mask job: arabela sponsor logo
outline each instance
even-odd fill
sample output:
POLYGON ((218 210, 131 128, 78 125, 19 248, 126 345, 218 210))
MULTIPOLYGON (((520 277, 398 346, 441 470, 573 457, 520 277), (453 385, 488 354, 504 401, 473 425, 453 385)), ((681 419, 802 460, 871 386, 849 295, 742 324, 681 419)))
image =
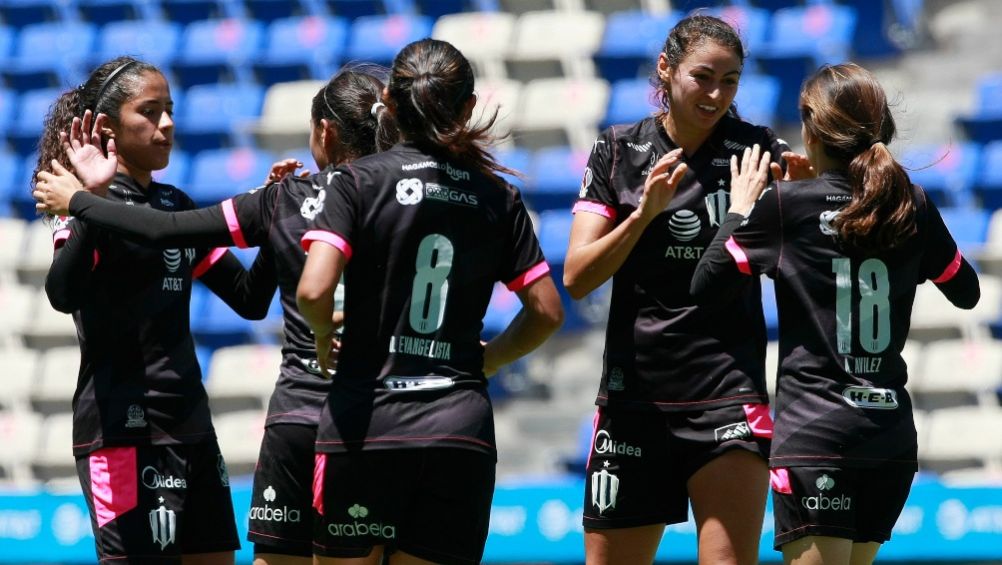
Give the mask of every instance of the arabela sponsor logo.
POLYGON ((801 503, 804 508, 811 510, 821 510, 844 511, 851 510, 851 497, 844 495, 825 496, 825 492, 834 488, 835 484, 835 480, 826 474, 822 474, 815 482, 815 485, 821 492, 817 495, 809 497, 802 497, 801 503))
POLYGON ((842 394, 843 398, 849 405, 860 408, 868 409, 891 410, 899 408, 896 392, 892 389, 878 388, 855 386, 851 386, 844 389, 842 394))
POLYGON ((356 504, 348 509, 348 514, 353 520, 349 523, 332 523, 328 525, 327 530, 332 536, 341 537, 371 536, 384 539, 395 539, 395 526, 391 525, 386 525, 380 522, 371 522, 359 521, 365 519, 369 513, 367 507, 356 504))
POLYGON ((611 454, 624 455, 634 457, 642 457, 642 448, 628 445, 624 442, 615 442, 608 431, 603 429, 596 432, 594 446, 595 453, 600 454, 611 454))
POLYGON ((177 478, 172 475, 164 476, 153 466, 147 466, 142 471, 141 476, 143 485, 147 488, 153 490, 160 488, 173 489, 186 489, 187 486, 185 478, 177 478))
POLYGON ((268 504, 276 501, 277 497, 277 491, 270 485, 263 491, 263 496, 266 502, 265 506, 252 506, 248 517, 252 520, 268 521, 273 522, 298 523, 301 521, 301 510, 294 508, 290 509, 286 506, 277 507, 273 507, 268 504))

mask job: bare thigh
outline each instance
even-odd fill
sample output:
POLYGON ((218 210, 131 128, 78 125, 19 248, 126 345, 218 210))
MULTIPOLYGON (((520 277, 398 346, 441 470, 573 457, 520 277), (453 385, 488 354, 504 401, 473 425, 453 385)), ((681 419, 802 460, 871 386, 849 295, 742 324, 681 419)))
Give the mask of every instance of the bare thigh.
POLYGON ((853 552, 853 543, 850 539, 822 536, 807 536, 782 545, 782 551, 785 565, 849 565, 853 552))
POLYGON ((723 565, 753 565, 757 563, 769 478, 768 467, 765 461, 757 455, 743 450, 731 450, 712 460, 694 473, 688 482, 688 490, 697 527, 699 564, 723 565))
POLYGON ((280 554, 259 553, 254 556, 253 565, 311 565, 314 560, 310 557, 293 556, 280 554))
POLYGON ((642 565, 652 563, 662 537, 665 527, 663 523, 629 528, 601 529, 585 529, 585 538, 586 565, 642 565))

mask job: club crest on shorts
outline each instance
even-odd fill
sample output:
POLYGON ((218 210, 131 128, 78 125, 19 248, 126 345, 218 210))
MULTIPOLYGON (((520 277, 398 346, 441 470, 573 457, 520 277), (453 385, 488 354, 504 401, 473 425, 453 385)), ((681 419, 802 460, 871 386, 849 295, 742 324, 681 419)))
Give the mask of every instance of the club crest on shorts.
MULTIPOLYGON (((615 508, 617 500, 620 480, 616 475, 609 472, 606 467, 600 471, 594 472, 591 477, 592 505, 598 509, 600 516, 607 510, 615 508)), ((603 463, 608 468, 610 462, 606 461, 603 463)))
POLYGON ((149 513, 149 519, 152 535, 152 541, 160 546, 162 551, 175 540, 177 526, 175 512, 165 506, 163 497, 159 497, 160 506, 156 508, 149 513))

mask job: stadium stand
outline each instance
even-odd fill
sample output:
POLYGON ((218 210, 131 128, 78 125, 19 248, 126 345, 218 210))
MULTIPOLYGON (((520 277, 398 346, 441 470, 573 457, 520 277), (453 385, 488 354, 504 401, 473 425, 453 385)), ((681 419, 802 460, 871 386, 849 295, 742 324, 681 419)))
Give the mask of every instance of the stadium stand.
POLYGON ((463 52, 470 60, 478 76, 496 80, 505 78, 507 74, 504 64, 503 55, 508 50, 515 25, 516 17, 510 13, 498 12, 476 12, 444 15, 436 20, 432 34, 434 38, 450 42, 463 52))
POLYGON ((285 155, 294 150, 307 145, 309 140, 312 102, 314 97, 327 82, 314 80, 299 80, 292 82, 286 82, 275 84, 269 87, 264 96, 263 108, 256 122, 246 122, 245 128, 255 136, 255 145, 272 153, 285 155))
POLYGON ((536 79, 561 77, 586 80, 596 76, 590 57, 597 49, 601 41, 604 24, 604 17, 598 12, 571 12, 554 10, 526 12, 519 17, 514 27, 511 47, 506 58, 507 76, 522 81, 530 81, 536 79))

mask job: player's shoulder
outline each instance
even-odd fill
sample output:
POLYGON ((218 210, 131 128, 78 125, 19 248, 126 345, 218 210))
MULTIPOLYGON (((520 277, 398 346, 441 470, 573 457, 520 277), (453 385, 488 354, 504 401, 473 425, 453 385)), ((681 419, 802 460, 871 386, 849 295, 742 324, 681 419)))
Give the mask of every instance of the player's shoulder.
POLYGON ((158 208, 166 210, 186 210, 196 208, 197 206, 194 200, 184 191, 173 185, 152 181, 148 189, 148 193, 153 205, 158 208))
POLYGON ((731 115, 725 115, 721 120, 717 129, 718 135, 723 138, 721 143, 728 150, 742 150, 755 144, 763 145, 770 145, 778 139, 772 129, 767 126, 755 124, 744 120, 737 116, 731 115))
POLYGON ((643 143, 648 142, 659 135, 657 122, 655 116, 649 116, 641 120, 633 123, 621 124, 614 124, 607 127, 600 133, 598 140, 609 143, 617 143, 621 144, 630 143, 643 143))

